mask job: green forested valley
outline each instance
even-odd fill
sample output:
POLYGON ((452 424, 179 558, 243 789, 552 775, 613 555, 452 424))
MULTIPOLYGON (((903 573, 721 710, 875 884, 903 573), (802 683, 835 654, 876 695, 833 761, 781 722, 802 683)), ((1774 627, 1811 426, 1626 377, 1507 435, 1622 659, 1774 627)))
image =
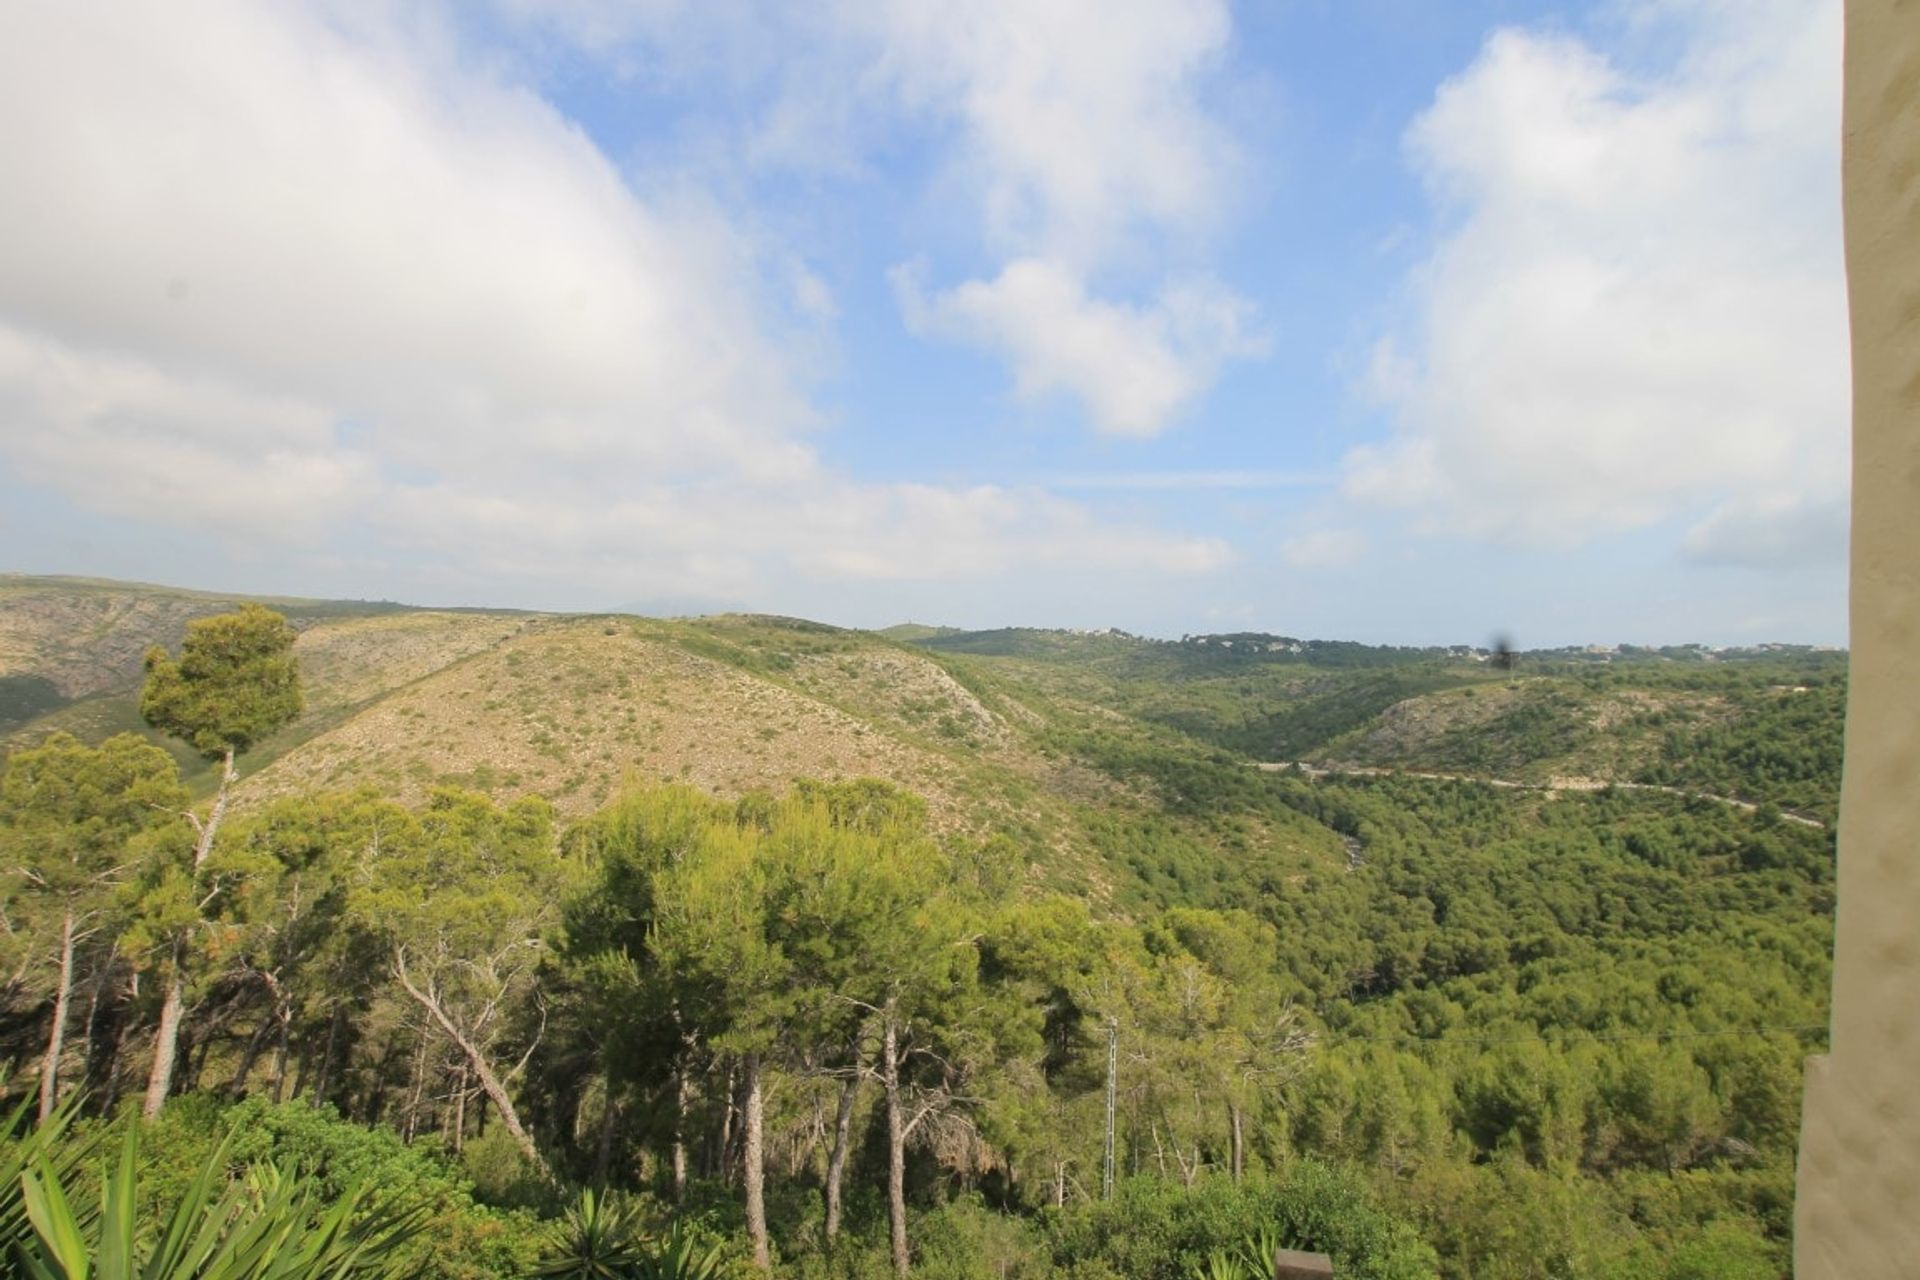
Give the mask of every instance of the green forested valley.
POLYGON ((1211 1280, 1267 1275, 1277 1246, 1329 1252, 1342 1280, 1769 1280, 1787 1275, 1802 1059, 1825 1046, 1846 654, 1802 648, 1486 651, 1384 648, 1258 634, 1155 641, 1109 632, 847 631, 792 619, 586 617, 235 598, 95 581, 0 577, 0 1039, 7 1122, 0 1144, 0 1247, 14 1275, 186 1277, 876 1276, 1211 1280))

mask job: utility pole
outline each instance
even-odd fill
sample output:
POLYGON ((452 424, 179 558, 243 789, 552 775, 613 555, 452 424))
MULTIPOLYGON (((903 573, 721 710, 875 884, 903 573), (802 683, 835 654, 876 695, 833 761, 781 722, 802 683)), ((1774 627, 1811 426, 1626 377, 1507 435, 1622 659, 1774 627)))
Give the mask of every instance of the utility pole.
POLYGON ((1117 1018, 1110 1017, 1108 1026, 1109 1038, 1105 1104, 1105 1134, 1102 1199, 1108 1200, 1112 1198, 1114 1182, 1115 1164, 1117 1059, 1117 1018))

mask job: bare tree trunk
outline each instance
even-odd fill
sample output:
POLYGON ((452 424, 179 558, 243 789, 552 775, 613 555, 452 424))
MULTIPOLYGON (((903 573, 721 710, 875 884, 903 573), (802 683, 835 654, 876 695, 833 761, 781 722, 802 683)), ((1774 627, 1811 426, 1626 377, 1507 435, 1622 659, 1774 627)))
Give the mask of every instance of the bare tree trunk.
POLYGON ((213 1023, 198 1028, 190 1027, 183 1022, 181 1033, 182 1047, 179 1055, 180 1065, 179 1078, 175 1087, 180 1094, 189 1094, 198 1090, 219 1024, 213 1023))
POLYGON ((146 1091, 143 1113, 149 1120, 158 1115, 171 1091, 180 1025, 184 1009, 184 984, 179 968, 184 958, 184 947, 177 939, 173 948, 173 971, 169 976, 158 1025, 155 1033, 154 1056, 146 1091))
POLYGON ((98 967, 89 984, 87 1011, 84 1019, 86 1060, 83 1072, 86 1083, 91 1085, 98 1079, 97 1066, 100 1056, 100 1046, 98 1042, 99 1022, 107 972, 112 968, 112 958, 110 954, 106 962, 98 967))
MULTIPOLYGON (((182 940, 176 938, 172 951, 172 970, 155 1039, 154 1059, 148 1082, 143 1111, 148 1119, 157 1116, 171 1091, 179 1031, 184 1009, 184 979, 181 969, 186 954, 182 940)), ((209 855, 228 804, 231 787, 236 778, 235 751, 230 747, 225 750, 221 780, 214 804, 205 822, 199 824, 198 836, 193 853, 192 870, 196 876, 209 855)))
POLYGON ((228 1092, 236 1098, 242 1093, 263 1048, 272 1023, 271 1018, 263 1018, 249 1039, 234 1073, 228 1084, 228 1092))
POLYGON ((495 1073, 481 1050, 452 1020, 436 998, 414 985, 407 974, 403 957, 396 955, 395 972, 405 990, 438 1024, 464 1056, 485 1093, 499 1113, 503 1124, 527 1157, 543 1174, 549 1172, 547 1164, 527 1130, 523 1126, 503 1083, 495 1073))
POLYGON ((110 1058, 107 1069, 107 1078, 102 1101, 102 1114, 112 1115, 121 1092, 125 1059, 125 1043, 128 1027, 132 1020, 131 1005, 137 994, 138 972, 133 970, 129 975, 127 999, 123 1003, 115 1022, 110 1049, 110 1058))
POLYGON ((402 1034, 400 1029, 396 1028, 389 1032, 378 1061, 374 1066, 372 1081, 367 1100, 364 1122, 369 1125, 379 1124, 387 1106, 389 1087, 389 1070, 402 1034))
POLYGON ((726 1080, 726 1094, 719 1136, 718 1161, 716 1173, 730 1182, 734 1171, 733 1156, 734 1138, 733 1123, 738 1093, 737 1084, 737 1063, 729 1062, 726 1080))
POLYGON ((44 1122, 50 1115, 57 1101, 59 1064, 68 1020, 72 983, 75 919, 70 905, 63 916, 58 987, 46 1052, 42 1067, 38 1118, 44 1122))
POLYGON ((277 1104, 281 1102, 285 1093, 289 1047, 290 1028, 292 1017, 291 1003, 284 1000, 279 1003, 277 1011, 278 1029, 274 1077, 271 1095, 272 1101, 277 1104))
POLYGON ((688 1177, 688 1155, 686 1139, 687 1122, 691 1099, 691 1080, 684 1052, 675 1066, 675 1109, 671 1156, 673 1197, 676 1205, 684 1203, 688 1177))
POLYGON ((890 1241, 893 1267, 897 1276, 906 1277, 910 1263, 904 1193, 904 1125, 899 1075, 898 1027, 890 1009, 886 1012, 882 1053, 882 1071, 885 1090, 888 1151, 888 1194, 890 1241))
POLYGON ((837 1238, 842 1218, 842 1184, 850 1143, 852 1121, 859 1081, 857 1058, 850 1066, 850 1073, 843 1082, 836 1111, 834 1138, 825 1182, 825 1201, 826 1207, 825 1238, 830 1242, 837 1238))
POLYGON ((469 1068, 463 1064, 460 1070, 454 1104, 451 1137, 451 1149, 456 1155, 462 1151, 466 1124, 466 1105, 470 1091, 469 1068))
POLYGON ((1244 1151, 1243 1114, 1237 1103, 1229 1106, 1231 1134, 1231 1178, 1236 1183, 1241 1182, 1244 1172, 1244 1151))
POLYGON ((1056 1208, 1064 1207, 1066 1191, 1066 1161, 1057 1159, 1054 1163, 1054 1184, 1053 1203, 1056 1208))
POLYGON ((333 1009, 320 1066, 317 1073, 312 1098, 314 1106, 323 1105, 327 1100, 335 1058, 337 1040, 343 1013, 343 1007, 336 1002, 333 1009))
POLYGON ((771 1270, 770 1251, 764 1201, 764 1150, 762 1068, 758 1054, 748 1056, 743 1062, 745 1077, 745 1100, 743 1120, 743 1173, 746 1227, 752 1244, 754 1266, 764 1273, 771 1270))
POLYGON ((310 1041, 303 1039, 301 1050, 296 1057, 292 1079, 287 1091, 288 1098, 299 1098, 305 1094, 308 1080, 311 1075, 314 1064, 313 1046, 310 1041))
POLYGON ((606 1183, 611 1163, 614 1134, 617 1126, 617 1112, 611 1074, 604 1080, 603 1107, 596 1154, 595 1181, 603 1187, 606 1183))
POLYGON ((418 1038, 412 1063, 407 1118, 403 1134, 404 1140, 410 1144, 416 1136, 421 1099, 424 1089, 428 1043, 428 1036, 423 1032, 418 1038))

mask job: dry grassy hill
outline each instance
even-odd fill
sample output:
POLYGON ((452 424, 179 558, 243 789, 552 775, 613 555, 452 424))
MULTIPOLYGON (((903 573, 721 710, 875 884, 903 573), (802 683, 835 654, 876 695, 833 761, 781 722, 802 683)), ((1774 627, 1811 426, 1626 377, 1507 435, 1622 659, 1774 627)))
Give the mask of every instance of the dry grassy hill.
MULTIPOLYGON (((570 817, 590 811, 629 780, 680 780, 723 795, 784 788, 797 778, 882 777, 926 796, 936 825, 954 836, 1010 835, 1027 852, 1036 879, 1106 898, 1136 873, 1121 869, 1166 848, 1218 848, 1216 856, 1300 870, 1345 864, 1340 840, 1315 822, 1171 812, 1159 783, 1104 767, 1084 752, 1088 737, 1155 750, 1204 751, 1159 704, 1212 686, 1182 684, 1160 651, 1126 638, 1073 639, 1054 663, 921 645, 955 633, 920 627, 900 636, 849 631, 793 619, 741 616, 683 620, 412 609, 383 604, 273 599, 294 624, 307 706, 299 720, 243 758, 242 807, 306 789, 367 787, 412 802, 437 785, 464 785, 502 797, 539 793, 570 817), (1079 663, 1075 645, 1094 644, 1112 667, 1079 663)), ((238 597, 70 579, 0 579, 0 696, 0 752, 63 728, 89 740, 141 726, 136 710, 141 655, 150 643, 175 644, 190 619, 233 607, 238 597)), ((210 785, 205 764, 172 743, 192 783, 210 785)), ((1207 697, 1246 706, 1242 691, 1222 688, 1207 697)))
MULTIPOLYGON (((92 741, 123 730, 144 731, 136 707, 142 655, 150 645, 176 646, 190 620, 227 610, 248 597, 79 579, 0 577, 0 750, 33 741, 58 728, 92 741)), ((345 719, 382 696, 508 638, 527 623, 528 615, 410 610, 388 605, 273 598, 259 601, 284 611, 300 634, 296 647, 304 678, 307 707, 298 721, 259 749, 249 761, 252 768, 345 719)), ((176 752, 195 780, 205 770, 182 748, 176 752)))
MULTIPOLYGON (((816 653, 789 660, 781 678, 751 672, 709 653, 711 635, 696 625, 631 620, 552 618, 527 624, 484 650, 394 688, 347 720, 288 751, 247 783, 254 795, 312 786, 372 786, 410 800, 436 783, 457 783, 503 793, 538 792, 570 813, 595 808, 628 776, 681 780, 724 794, 783 787, 797 777, 881 776, 929 796, 938 811, 954 810, 962 771, 956 760, 902 730, 902 721, 938 687, 939 672, 926 660, 848 636, 836 643, 831 661, 816 653), (835 704, 835 692, 866 703, 864 716, 835 704), (884 697, 873 688, 880 671, 894 668, 884 697)), ((947 697, 945 705, 964 709, 963 735, 981 745, 1006 738, 1000 720, 980 705, 947 697)))

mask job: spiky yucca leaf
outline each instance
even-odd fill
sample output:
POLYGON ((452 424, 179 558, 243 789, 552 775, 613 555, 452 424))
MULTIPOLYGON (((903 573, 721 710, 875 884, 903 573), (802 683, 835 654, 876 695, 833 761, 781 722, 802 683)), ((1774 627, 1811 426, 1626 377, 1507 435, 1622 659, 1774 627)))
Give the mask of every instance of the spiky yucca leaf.
POLYGON ((606 1192, 587 1188, 569 1209, 550 1257, 531 1274, 550 1280, 627 1280, 647 1257, 642 1250, 643 1233, 638 1214, 630 1204, 606 1192))
MULTIPOLYGON (((78 1092, 67 1095, 44 1122, 35 1124, 32 1119, 37 1099, 32 1095, 24 1096, 0 1122, 0 1263, 6 1260, 33 1237, 21 1180, 22 1174, 45 1161, 63 1185, 71 1182, 76 1172, 98 1154, 104 1133, 97 1129, 78 1135, 72 1129, 82 1098, 78 1092)), ((91 1219, 90 1205, 79 1214, 83 1226, 91 1219)))
POLYGON ((1259 1272, 1250 1271, 1244 1258, 1237 1254, 1216 1251, 1207 1256, 1205 1261, 1196 1265, 1193 1272, 1193 1280, 1266 1280, 1259 1272))
POLYGON ((16 1252, 23 1271, 34 1280, 381 1280, 402 1275, 396 1247, 420 1230, 425 1212, 371 1204, 363 1188, 351 1188, 322 1213, 311 1189, 292 1169, 256 1168, 239 1180, 228 1177, 225 1141, 209 1157, 156 1230, 143 1232, 134 1212, 138 1189, 138 1130, 130 1128, 117 1165, 103 1181, 99 1214, 89 1221, 74 1211, 52 1164, 43 1158, 20 1178, 34 1237, 16 1252))
POLYGON ((648 1259, 633 1273, 635 1280, 716 1280, 721 1271, 723 1247, 718 1243, 704 1243, 677 1222, 666 1237, 658 1242, 648 1259))

